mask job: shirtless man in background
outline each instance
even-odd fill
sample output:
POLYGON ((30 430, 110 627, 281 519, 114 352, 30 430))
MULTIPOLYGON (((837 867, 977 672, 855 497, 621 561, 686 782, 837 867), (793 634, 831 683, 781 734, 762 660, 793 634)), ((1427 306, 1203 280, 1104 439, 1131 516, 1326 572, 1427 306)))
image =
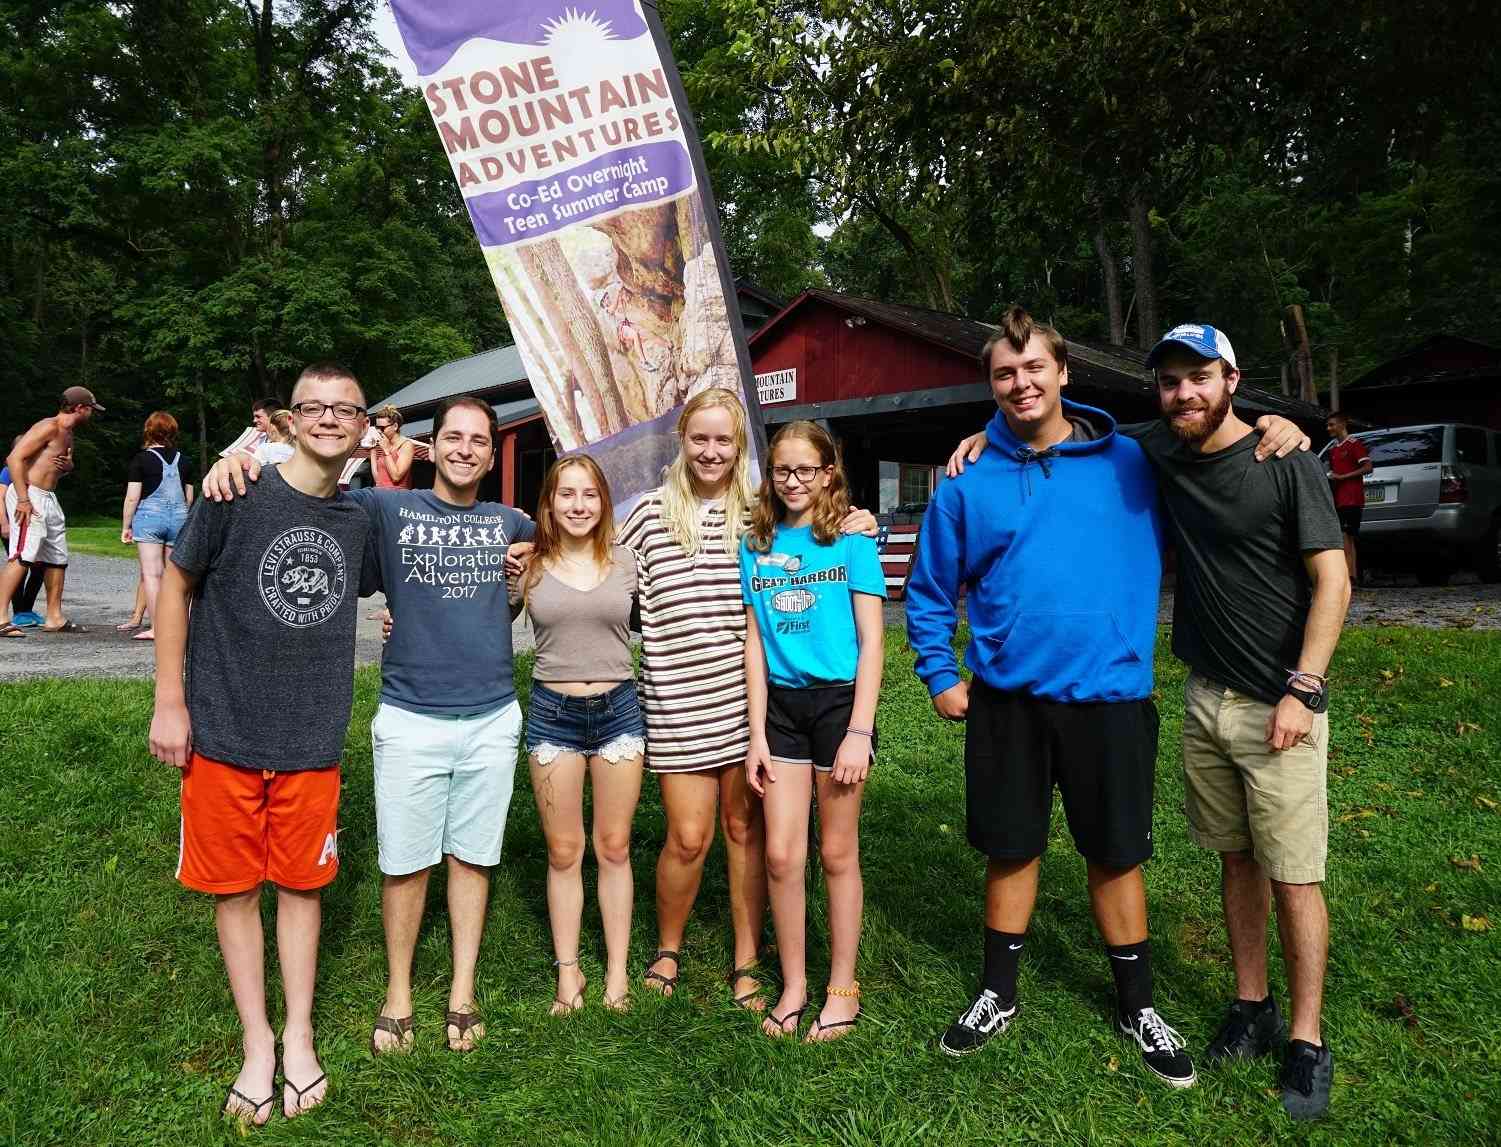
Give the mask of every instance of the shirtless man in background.
MULTIPOLYGON (((62 589, 68 557, 65 518, 54 491, 60 476, 70 468, 75 428, 103 409, 89 389, 74 385, 63 392, 57 415, 37 421, 17 442, 6 460, 12 478, 4 500, 10 528, 8 560, 0 574, 0 601, 10 600, 20 585, 30 564, 43 566, 48 610, 42 629, 47 632, 83 632, 82 627, 63 618, 61 611, 62 589)), ((10 622, 0 627, 0 636, 12 637, 21 631, 10 622)))

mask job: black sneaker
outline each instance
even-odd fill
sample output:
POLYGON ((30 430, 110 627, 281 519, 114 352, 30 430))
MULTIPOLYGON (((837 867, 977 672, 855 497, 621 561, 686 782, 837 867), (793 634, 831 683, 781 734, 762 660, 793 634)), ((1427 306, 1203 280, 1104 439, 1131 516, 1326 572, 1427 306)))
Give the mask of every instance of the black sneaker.
POLYGON ((1315 1120, 1325 1113, 1329 1104, 1333 1070, 1333 1056, 1327 1046, 1316 1046, 1301 1040, 1293 1039, 1287 1046, 1280 1081, 1282 1092, 1282 1105, 1293 1120, 1315 1120))
POLYGON ((945 1032, 939 1040, 939 1048, 945 1054, 956 1057, 967 1055, 980 1050, 992 1036, 1004 1031, 1019 1012, 1019 1005, 1015 1000, 1006 1005, 992 990, 983 989, 963 1014, 945 1032))
POLYGON ((1192 1087, 1196 1081, 1196 1075, 1190 1058, 1184 1050, 1185 1041, 1152 1007, 1139 1010, 1131 1016, 1118 1015, 1119 1032, 1135 1040, 1141 1051, 1143 1062, 1150 1071, 1170 1086, 1177 1088, 1192 1087))
POLYGON ((1211 1064, 1232 1060, 1250 1060, 1270 1054, 1281 1040, 1284 1030, 1283 1021, 1274 998, 1268 1006, 1237 1000, 1231 1004, 1224 1022, 1206 1049, 1205 1060, 1211 1064))

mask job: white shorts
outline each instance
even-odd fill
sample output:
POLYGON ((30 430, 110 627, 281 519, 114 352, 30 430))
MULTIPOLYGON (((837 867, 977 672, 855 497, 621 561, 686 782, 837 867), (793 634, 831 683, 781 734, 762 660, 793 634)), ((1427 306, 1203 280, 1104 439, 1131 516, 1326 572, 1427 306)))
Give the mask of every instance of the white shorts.
POLYGON ((382 702, 371 724, 379 868, 387 876, 407 875, 437 865, 445 854, 479 867, 498 864, 514 783, 522 724, 520 704, 515 700, 490 713, 468 716, 445 716, 416 713, 382 702))
POLYGON ((5 510, 10 523, 9 558, 25 562, 64 566, 70 561, 67 545, 65 516, 54 492, 32 486, 28 488, 32 512, 24 530, 18 524, 15 509, 18 499, 16 487, 10 484, 6 491, 5 510))

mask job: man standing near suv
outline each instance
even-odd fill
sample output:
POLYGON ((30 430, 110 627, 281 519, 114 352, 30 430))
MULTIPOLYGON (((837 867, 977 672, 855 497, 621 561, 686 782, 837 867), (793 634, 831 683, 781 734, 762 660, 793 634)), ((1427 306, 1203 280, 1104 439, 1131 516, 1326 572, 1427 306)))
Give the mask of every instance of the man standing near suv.
POLYGON ((1283 1106, 1294 1119, 1315 1119, 1327 1110, 1334 1058, 1321 1039, 1320 1021, 1329 923, 1322 891, 1327 851, 1328 670, 1351 594, 1338 521, 1320 462, 1303 452, 1257 464, 1254 456, 1261 436, 1230 407, 1240 377, 1229 339, 1210 325, 1183 324, 1168 332, 1146 359, 1156 373, 1163 421, 1138 439, 1155 466, 1178 546, 1178 576, 1173 619, 1173 652, 1191 668, 1185 689, 1183 756, 1189 831, 1196 844, 1221 853, 1223 902, 1238 995, 1204 1057, 1211 1063, 1271 1054, 1281 1039, 1283 1021, 1267 983, 1266 919, 1274 902, 1293 1008, 1281 1077, 1283 1106))
POLYGON ((1348 416, 1337 410, 1329 415, 1326 425, 1327 431, 1335 441, 1328 454, 1328 475, 1343 536, 1343 550, 1352 586, 1358 582, 1357 554, 1357 542, 1365 500, 1363 478, 1373 471, 1373 464, 1363 443, 1350 435, 1348 416))

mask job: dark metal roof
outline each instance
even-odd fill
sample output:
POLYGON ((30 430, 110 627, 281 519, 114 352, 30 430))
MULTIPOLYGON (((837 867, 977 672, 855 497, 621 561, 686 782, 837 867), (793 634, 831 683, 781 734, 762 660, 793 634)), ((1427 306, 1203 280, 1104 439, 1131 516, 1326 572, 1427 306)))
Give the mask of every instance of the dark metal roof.
POLYGON ((735 278, 735 284, 736 292, 756 300, 769 308, 772 313, 779 311, 786 306, 786 300, 744 278, 735 278))
POLYGON ((1469 381, 1477 379, 1495 379, 1501 375, 1501 348, 1476 340, 1454 335, 1439 334, 1430 337, 1398 356, 1374 368, 1345 386, 1342 391, 1469 381), (1455 350, 1488 352, 1493 359, 1489 365, 1448 368, 1435 368, 1430 361, 1432 354, 1445 350, 1455 350))
POLYGON ((435 403, 455 395, 489 391, 508 384, 529 381, 518 350, 515 346, 502 346, 444 364, 371 407, 371 410, 391 403, 403 410, 435 403))

